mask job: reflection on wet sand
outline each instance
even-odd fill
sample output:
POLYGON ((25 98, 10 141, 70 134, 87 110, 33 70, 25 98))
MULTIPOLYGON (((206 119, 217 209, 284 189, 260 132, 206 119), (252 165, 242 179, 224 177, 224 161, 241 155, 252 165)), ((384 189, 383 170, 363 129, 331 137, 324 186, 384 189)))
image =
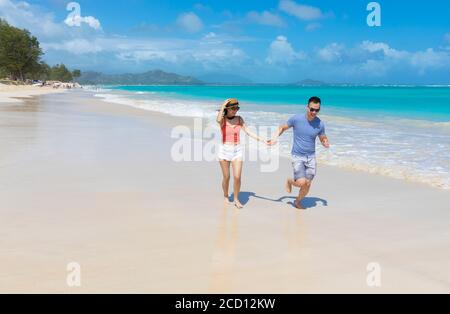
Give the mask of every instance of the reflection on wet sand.
POLYGON ((42 109, 39 105, 39 99, 35 98, 31 99, 23 98, 21 99, 25 102, 21 103, 17 103, 3 104, 1 107, 1 111, 4 112, 38 112, 42 111, 42 109))
POLYGON ((304 217, 302 215, 302 211, 298 210, 287 209, 283 211, 283 231, 286 242, 286 248, 287 248, 284 260, 285 276, 284 282, 287 287, 292 287, 294 282, 294 286, 300 286, 305 279, 305 253, 307 240, 307 225, 304 221, 304 217))
POLYGON ((10 167, 16 164, 20 161, 27 158, 32 147, 36 143, 39 125, 39 117, 37 112, 40 111, 40 98, 33 98, 31 99, 24 99, 23 103, 0 104, 0 126, 3 130, 0 134, 0 147, 8 149, 0 149, 0 168, 10 167))
POLYGON ((218 230, 218 234, 213 253, 212 260, 211 281, 209 291, 217 293, 231 292, 233 288, 233 268, 235 260, 236 250, 236 243, 238 232, 238 223, 239 211, 236 209, 231 209, 226 206, 225 205, 221 212, 218 230))

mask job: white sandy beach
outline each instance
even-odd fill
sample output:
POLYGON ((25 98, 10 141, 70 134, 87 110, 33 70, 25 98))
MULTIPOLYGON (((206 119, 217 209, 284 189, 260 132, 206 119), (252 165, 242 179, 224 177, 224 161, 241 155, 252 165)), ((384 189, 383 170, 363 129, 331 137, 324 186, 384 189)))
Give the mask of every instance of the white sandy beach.
POLYGON ((54 89, 48 86, 44 87, 40 87, 28 85, 8 85, 0 84, 0 103, 16 103, 21 102, 21 98, 29 98, 35 96, 47 94, 58 93, 64 92, 64 89, 54 89))
POLYGON ((285 178, 291 174, 290 160, 282 159, 279 172, 260 174, 258 163, 244 163, 241 201, 247 206, 242 210, 222 206, 221 171, 216 162, 173 162, 169 154, 174 140, 170 136, 171 127, 182 124, 192 126, 192 121, 100 101, 87 92, 77 91, 37 96, 14 103, 11 98, 37 94, 6 91, 1 86, 0 108, 0 292, 81 293, 86 292, 205 293, 311 293, 315 292, 400 293, 450 293, 450 191, 390 178, 320 165, 317 178, 305 203, 307 210, 299 211, 289 204, 295 196, 284 193, 285 178), (67 263, 76 262, 81 266, 81 287, 67 287, 67 263), (381 266, 381 287, 369 287, 366 282, 368 264, 376 262, 381 266))

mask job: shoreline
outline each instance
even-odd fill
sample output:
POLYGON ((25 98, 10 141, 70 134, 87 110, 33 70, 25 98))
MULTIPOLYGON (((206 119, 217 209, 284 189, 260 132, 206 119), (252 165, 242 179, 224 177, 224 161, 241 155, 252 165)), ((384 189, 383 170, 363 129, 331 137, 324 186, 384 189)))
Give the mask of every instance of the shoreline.
POLYGON ((3 244, 0 249, 0 292, 81 293, 85 292, 202 293, 310 293, 314 292, 405 293, 429 292, 448 293, 450 289, 449 253, 450 194, 446 191, 386 177, 320 165, 311 193, 305 201, 306 210, 298 211, 290 204, 295 196, 284 193, 284 180, 292 171, 288 159, 282 159, 276 173, 259 173, 259 163, 249 162, 244 164, 241 200, 246 206, 242 211, 222 206, 221 175, 217 162, 173 162, 169 156, 173 141, 170 130, 179 124, 192 128, 193 119, 177 117, 104 102, 85 93, 76 91, 62 94, 49 94, 26 99, 23 104, 0 105, 0 146, 6 153, 0 156, 0 213, 3 218, 0 222, 3 244), (79 262, 82 272, 82 287, 72 289, 66 285, 66 265, 71 262, 79 262), (367 287, 367 265, 374 262, 381 264, 382 287, 367 287))
MULTIPOLYGON (((318 144, 318 163, 351 171, 360 171, 371 174, 379 175, 409 182, 431 186, 443 190, 450 191, 450 182, 446 174, 450 169, 445 167, 445 150, 450 144, 445 138, 449 130, 449 122, 432 122, 425 120, 398 119, 394 117, 379 119, 353 118, 325 113, 322 117, 326 123, 332 145, 330 150, 325 150, 318 144), (415 150, 415 143, 422 141, 429 142, 428 133, 433 134, 437 142, 434 147, 426 146, 430 151, 426 157, 434 160, 433 155, 438 150, 438 155, 444 159, 437 160, 430 164, 419 161, 425 157, 417 151, 413 157, 410 152, 415 150), (363 143, 367 139, 365 136, 378 143, 383 145, 383 147, 368 146, 363 143), (410 140, 406 139, 404 132, 411 132, 416 135, 410 140), (392 143, 380 143, 379 137, 383 138, 385 132, 391 135, 383 139, 392 143), (347 125, 355 136, 350 136, 346 130, 347 125), (398 144, 402 150, 397 151, 388 147, 397 147, 398 144), (411 127, 416 128, 413 133, 411 127)), ((215 117, 206 114, 214 111, 206 100, 197 100, 203 105, 197 107, 197 102, 192 99, 186 99, 174 97, 165 99, 167 96, 146 99, 146 92, 153 96, 154 92, 149 92, 121 90, 92 91, 94 96, 105 102, 109 102, 153 112, 158 112, 176 118, 200 118, 210 124, 215 125, 215 117), (169 102, 173 100, 173 107, 169 102)), ((248 112, 244 112, 244 117, 255 115, 254 119, 247 119, 247 123, 252 127, 258 126, 258 109, 254 103, 246 103, 248 112)), ((285 148, 291 144, 290 133, 280 140, 281 146, 280 156, 290 159, 290 151, 285 148)), ((277 122, 285 120, 294 113, 268 112, 261 112, 277 118, 277 122)), ((268 118, 268 126, 275 127, 274 121, 268 118)))
POLYGON ((406 84, 371 84, 367 85, 363 84, 336 84, 314 85, 306 85, 291 83, 293 84, 271 83, 255 83, 251 84, 239 83, 222 84, 218 83, 207 83, 203 84, 162 84, 100 84, 96 85, 88 84, 84 84, 84 86, 101 86, 99 87, 108 86, 112 86, 116 87, 121 86, 152 86, 156 87, 163 86, 172 86, 176 87, 181 86, 185 87, 196 86, 237 86, 257 86, 268 87, 272 86, 276 87, 280 86, 295 87, 318 88, 325 87, 323 88, 330 87, 393 87, 408 88, 412 87, 425 88, 432 88, 436 87, 445 88, 450 88, 450 84, 428 84, 424 85, 406 84))

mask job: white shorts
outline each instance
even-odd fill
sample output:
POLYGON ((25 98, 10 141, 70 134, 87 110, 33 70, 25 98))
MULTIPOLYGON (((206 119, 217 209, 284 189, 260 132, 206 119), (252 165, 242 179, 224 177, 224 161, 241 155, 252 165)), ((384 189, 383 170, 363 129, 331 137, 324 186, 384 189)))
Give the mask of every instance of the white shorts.
POLYGON ((242 148, 240 144, 236 145, 226 144, 221 144, 219 149, 218 158, 219 160, 232 161, 239 159, 243 160, 243 155, 242 148))

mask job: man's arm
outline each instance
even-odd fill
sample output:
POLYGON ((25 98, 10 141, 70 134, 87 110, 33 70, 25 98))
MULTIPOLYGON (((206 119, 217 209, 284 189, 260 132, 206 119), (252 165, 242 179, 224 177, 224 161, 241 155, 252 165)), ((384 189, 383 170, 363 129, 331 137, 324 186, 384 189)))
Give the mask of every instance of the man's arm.
POLYGON ((276 144, 279 137, 286 131, 291 127, 287 124, 283 124, 285 125, 280 126, 277 132, 273 138, 273 139, 269 141, 270 146, 271 145, 275 145, 276 144))
POLYGON ((326 135, 323 135, 319 137, 320 140, 322 144, 325 148, 329 148, 330 146, 328 138, 326 135))

